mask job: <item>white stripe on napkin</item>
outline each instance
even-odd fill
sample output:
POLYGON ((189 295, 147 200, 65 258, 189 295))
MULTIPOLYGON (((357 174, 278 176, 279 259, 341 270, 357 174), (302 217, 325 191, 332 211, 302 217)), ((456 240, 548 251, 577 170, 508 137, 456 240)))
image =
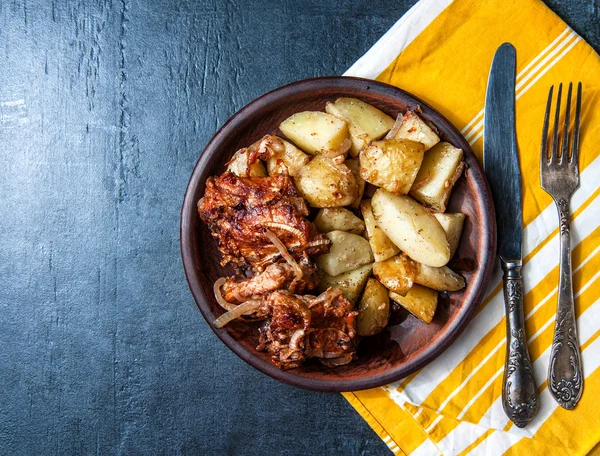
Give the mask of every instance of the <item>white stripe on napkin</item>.
POLYGON ((453 0, 420 0, 405 14, 358 60, 345 72, 343 76, 354 76, 373 79, 383 72, 395 59, 452 1, 453 0))

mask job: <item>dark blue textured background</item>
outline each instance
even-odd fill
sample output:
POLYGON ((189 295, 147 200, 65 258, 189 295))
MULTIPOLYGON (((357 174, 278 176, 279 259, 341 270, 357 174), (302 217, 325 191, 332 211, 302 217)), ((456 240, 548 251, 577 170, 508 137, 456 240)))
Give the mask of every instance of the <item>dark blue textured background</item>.
MULTIPOLYGON (((261 2, 181 1, 0 1, 0 256, 0 455, 75 454, 231 454, 240 455, 295 454, 385 454, 390 452, 340 395, 309 392, 282 385, 252 370, 221 344, 201 318, 186 284, 179 254, 179 212, 187 180, 201 150, 220 125, 237 110, 256 97, 283 84, 306 77, 342 74, 413 4, 414 0, 261 2)), ((553 1, 548 3, 596 48, 600 49, 600 18, 597 0, 553 1)))

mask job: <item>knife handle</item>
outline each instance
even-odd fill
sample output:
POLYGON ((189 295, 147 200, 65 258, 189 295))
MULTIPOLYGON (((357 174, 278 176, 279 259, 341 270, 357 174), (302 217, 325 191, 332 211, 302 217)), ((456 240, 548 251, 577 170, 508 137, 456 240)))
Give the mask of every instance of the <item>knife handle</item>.
POLYGON ((522 264, 521 260, 512 260, 506 261, 502 260, 504 297, 506 313, 507 341, 506 356, 503 380, 502 395, 502 400, 504 411, 517 427, 521 428, 526 426, 532 419, 536 413, 538 408, 537 389, 531 361, 527 348, 523 308, 523 288, 521 272, 522 264))

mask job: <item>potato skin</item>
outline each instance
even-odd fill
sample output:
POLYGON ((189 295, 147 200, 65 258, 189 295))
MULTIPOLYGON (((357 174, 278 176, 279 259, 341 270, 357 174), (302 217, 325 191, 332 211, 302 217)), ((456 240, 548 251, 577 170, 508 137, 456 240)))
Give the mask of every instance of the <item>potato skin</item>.
POLYGON ((303 198, 312 206, 320 208, 333 207, 338 207, 350 205, 358 196, 358 186, 355 178, 350 170, 346 165, 324 155, 319 155, 314 158, 305 166, 301 169, 295 179, 296 187, 303 198))
POLYGON ((360 336, 372 336, 382 331, 388 323, 390 310, 388 290, 380 283, 375 279, 369 278, 361 299, 358 306, 358 313, 356 323, 357 334, 360 336))
POLYGON ((377 189, 371 200, 373 214, 379 226, 395 245, 415 261, 431 266, 438 267, 446 265, 450 258, 450 252, 445 232, 435 217, 428 212, 418 203, 407 195, 395 195, 383 189, 377 189))
POLYGON ((424 152, 424 145, 414 141, 402 139, 389 139, 374 142, 360 153, 360 175, 365 181, 396 194, 404 194, 408 193, 416 177, 423 160, 424 152))

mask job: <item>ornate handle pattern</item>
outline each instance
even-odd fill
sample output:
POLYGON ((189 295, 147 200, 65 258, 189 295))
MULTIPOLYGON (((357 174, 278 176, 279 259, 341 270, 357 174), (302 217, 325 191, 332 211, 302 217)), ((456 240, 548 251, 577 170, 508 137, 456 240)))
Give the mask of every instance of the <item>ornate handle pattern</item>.
POLYGON ((567 199, 560 199, 557 203, 560 220, 560 271, 558 305, 553 343, 551 350, 548 374, 548 386, 551 394, 564 409, 573 409, 581 397, 583 388, 583 378, 582 365, 576 323, 572 283, 569 212, 569 205, 567 199))
POLYGON ((522 283, 521 268, 521 260, 514 260, 506 261, 502 260, 505 305, 506 309, 507 341, 506 357, 502 391, 503 407, 508 417, 520 428, 524 427, 529 423, 536 413, 538 408, 537 390, 531 362, 528 352, 524 324, 522 283))

